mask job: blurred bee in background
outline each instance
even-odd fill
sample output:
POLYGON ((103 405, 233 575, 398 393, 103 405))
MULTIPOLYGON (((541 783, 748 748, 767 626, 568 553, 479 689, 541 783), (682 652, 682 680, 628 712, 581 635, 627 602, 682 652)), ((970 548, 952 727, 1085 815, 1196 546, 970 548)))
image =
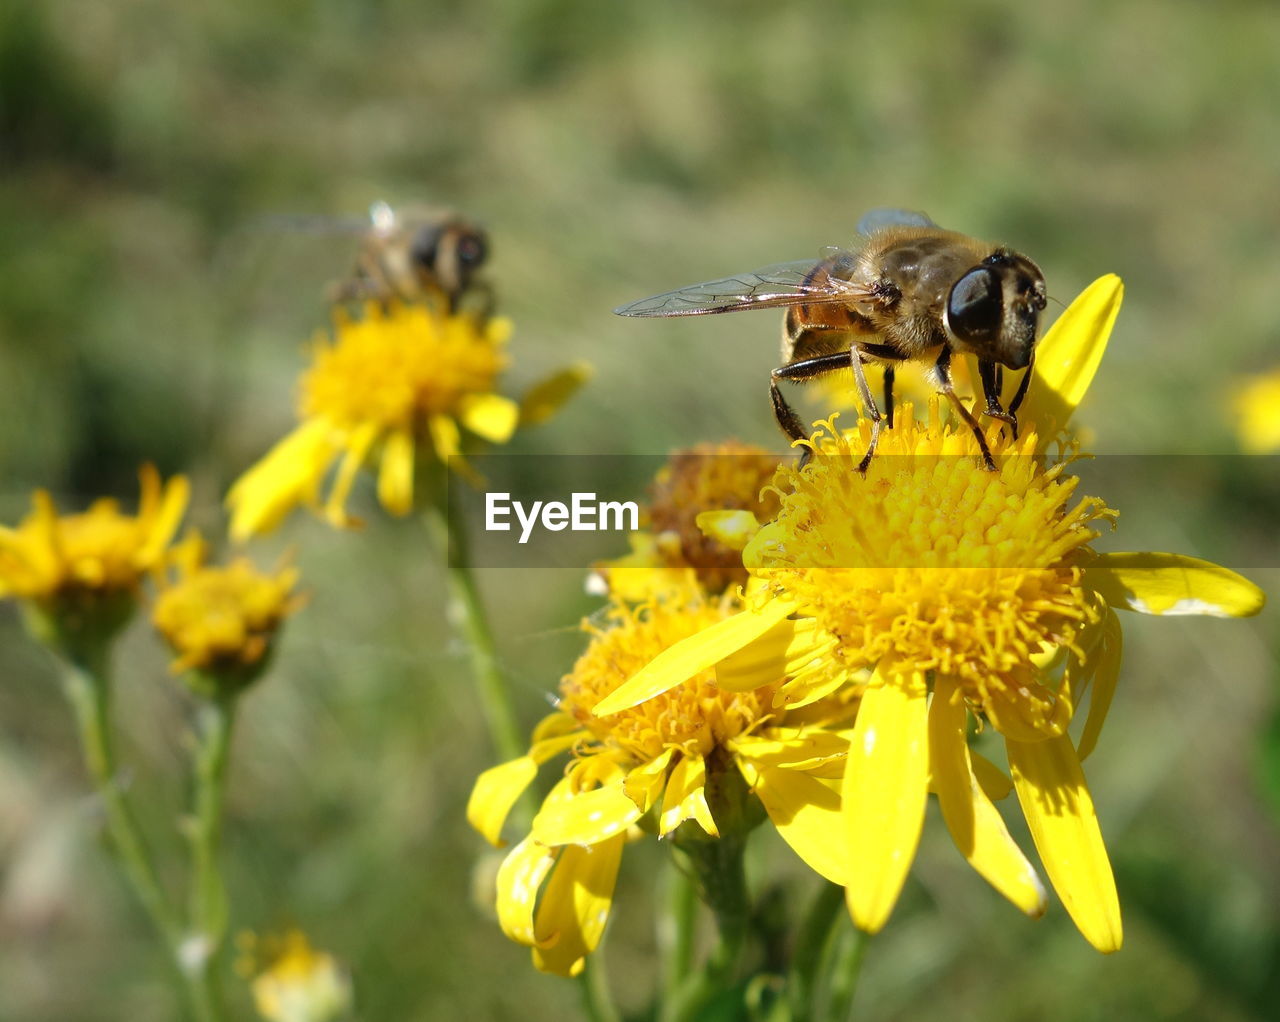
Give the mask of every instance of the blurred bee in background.
POLYGON ((491 314, 494 300, 489 284, 475 276, 488 258, 488 237, 482 228, 455 212, 414 206, 398 212, 384 201, 372 205, 368 224, 351 275, 330 287, 329 301, 338 304, 375 300, 384 302, 392 300, 438 302, 451 314, 467 310, 483 320, 491 314))
POLYGON ((864 412, 872 423, 872 437, 858 470, 864 473, 875 452, 882 425, 892 427, 894 368, 898 363, 932 361, 930 380, 949 400, 976 437, 987 470, 996 468, 978 422, 956 393, 950 372, 953 354, 976 355, 985 401, 984 414, 1007 423, 1016 439, 1017 410, 1025 396, 1041 314, 1046 304, 1045 281, 1038 266, 1021 253, 940 228, 924 214, 879 208, 866 214, 858 224, 862 244, 853 249, 827 248, 821 259, 785 263, 719 280, 676 289, 614 309, 621 316, 658 317, 713 314, 760 308, 784 308, 782 366, 772 371, 770 385, 771 404, 780 427, 792 440, 805 439, 809 432, 777 387, 780 380, 804 381, 844 369, 852 369, 864 412), (862 367, 870 363, 884 364, 884 415, 879 411, 862 367), (1026 371, 1007 411, 1001 406, 1002 374, 1004 368, 1026 371))

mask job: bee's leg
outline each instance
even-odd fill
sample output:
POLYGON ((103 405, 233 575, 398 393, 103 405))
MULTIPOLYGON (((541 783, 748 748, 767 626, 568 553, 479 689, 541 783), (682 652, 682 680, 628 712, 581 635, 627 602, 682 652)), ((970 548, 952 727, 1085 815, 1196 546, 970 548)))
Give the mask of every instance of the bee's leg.
POLYGON ((996 363, 979 359, 978 366, 986 404, 984 414, 1008 424, 1014 440, 1018 438, 1018 424, 1016 415, 1012 410, 1005 412, 1000 403, 1000 394, 1002 387, 1002 368, 996 363))
MULTIPOLYGON (((806 439, 809 433, 802 421, 786 401, 776 384, 780 380, 804 381, 858 364, 858 360, 850 350, 822 355, 789 363, 772 371, 770 385, 770 395, 775 416, 783 432, 794 441, 806 439)), ((811 449, 805 448, 802 453, 800 463, 802 469, 813 455, 811 449)), ((856 371, 865 392, 865 381, 858 367, 856 371)))
POLYGON ((894 392, 895 370, 892 365, 885 365, 884 370, 883 387, 885 408, 884 413, 887 428, 893 429, 894 419, 894 392))
POLYGON ((1015 414, 1025 398, 1033 374, 1034 364, 1034 349, 1033 349, 1021 380, 1009 408, 1010 414, 1015 414))
POLYGON ((940 392, 946 395, 959 415, 971 429, 978 444, 983 458, 984 466, 988 471, 995 471, 996 467, 983 433, 977 421, 965 406, 955 392, 950 370, 951 351, 945 346, 935 364, 935 370, 937 385, 940 392))
POLYGON ((863 368, 862 358, 856 355, 851 360, 855 378, 863 408, 872 424, 872 433, 867 450, 857 468, 859 473, 865 475, 876 450, 882 425, 882 417, 869 388, 863 368))

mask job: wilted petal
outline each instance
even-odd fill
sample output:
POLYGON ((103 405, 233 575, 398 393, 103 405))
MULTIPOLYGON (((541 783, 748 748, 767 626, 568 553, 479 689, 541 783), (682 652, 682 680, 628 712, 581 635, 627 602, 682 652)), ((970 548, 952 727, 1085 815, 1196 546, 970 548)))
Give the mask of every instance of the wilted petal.
POLYGON ((842 790, 843 810, 850 846, 850 862, 846 892, 848 905, 856 926, 873 934, 882 928, 897 901, 917 848, 923 822, 928 787, 927 692, 923 675, 888 676, 879 684, 874 678, 863 695, 851 741, 842 790))
POLYGON ((653 760, 629 771, 623 783, 625 793, 636 805, 642 814, 648 811, 656 802, 666 784, 667 769, 675 751, 674 747, 669 747, 653 760))
POLYGON ((538 844, 531 838, 527 838, 514 847, 503 861, 496 878, 497 892, 496 906, 499 923, 504 933, 513 941, 530 946, 536 943, 534 916, 540 887, 555 862, 557 851, 538 844))
POLYGON ((1201 559, 1172 553, 1133 552, 1102 554, 1085 570, 1084 584, 1097 591, 1110 606, 1155 615, 1205 615, 1219 617, 1244 617, 1258 614, 1265 602, 1265 594, 1258 586, 1231 570, 1201 559))
POLYGON ((709 836, 718 837, 719 832, 706 800, 706 767, 703 757, 685 755, 678 759, 668 779, 659 820, 659 835, 665 838, 686 820, 695 819, 709 836))
POLYGON ((1114 879, 1091 797, 1075 750, 1067 734, 1037 742, 1006 741, 1015 788, 1035 844, 1051 882, 1079 930, 1092 945, 1104 954, 1118 950, 1122 943, 1121 916, 1114 879))
POLYGON ((838 791, 806 772, 767 765, 744 757, 738 760, 744 777, 762 803, 779 834, 808 865, 825 878, 842 886, 848 882, 851 860, 847 839, 847 829, 841 817, 841 800, 838 791))
POLYGON ((586 956, 598 946, 607 923, 625 837, 619 836, 587 848, 571 846, 562 850, 538 908, 536 924, 537 941, 533 951, 533 961, 538 970, 562 976, 576 976, 583 970, 586 956))

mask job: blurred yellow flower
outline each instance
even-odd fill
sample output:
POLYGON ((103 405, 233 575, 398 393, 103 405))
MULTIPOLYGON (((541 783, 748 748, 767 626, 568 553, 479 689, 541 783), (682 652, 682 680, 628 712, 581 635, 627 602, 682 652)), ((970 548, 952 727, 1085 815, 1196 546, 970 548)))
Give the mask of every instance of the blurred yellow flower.
POLYGON ((585 625, 592 638, 587 650, 561 682, 559 709, 538 725, 528 754, 484 772, 476 783, 467 809, 470 822, 495 846, 508 813, 545 761, 572 749, 572 761, 533 821, 531 833, 511 850, 497 875, 497 913, 504 932, 513 940, 531 947, 536 968, 560 975, 576 975, 600 941, 609 913, 623 845, 640 824, 668 837, 688 821, 709 838, 739 837, 759 819, 761 805, 785 840, 814 870, 840 883, 848 880, 837 788, 856 705, 855 692, 790 713, 773 708, 773 686, 735 694, 713 687, 710 671, 697 673, 658 697, 606 719, 592 715, 597 703, 663 650, 734 613, 739 604, 734 597, 711 597, 687 586, 639 607, 613 602, 606 626, 585 625))
POLYGON ((735 692, 776 680, 781 662, 765 655, 770 647, 786 657, 784 699, 869 667, 875 672, 863 691, 841 789, 849 849, 847 900, 856 925, 872 933, 882 928, 897 900, 920 836, 928 790, 933 789, 955 844, 981 874, 1025 913, 1038 915, 1044 906, 1040 883, 1005 828, 988 794, 998 786, 967 745, 968 719, 990 723, 1005 740, 1014 786, 1048 876, 1083 935, 1100 951, 1115 951, 1123 938, 1114 880, 1080 761, 1095 744, 1118 677, 1122 633, 1113 607, 1153 614, 1247 615, 1258 612, 1265 598, 1255 585, 1217 565, 1173 554, 1096 554, 1089 546, 1097 525, 1115 517, 1100 500, 1073 496, 1079 480, 1065 473, 1071 459, 1049 463, 1044 438, 1058 437, 1096 368, 1122 296, 1117 277, 1096 281, 1066 312, 1042 343, 1018 441, 995 429, 988 439, 999 470, 983 470, 970 431, 942 424, 935 400, 924 423, 905 410, 901 422, 885 434, 865 476, 855 470, 871 433, 867 421, 848 434, 827 426, 811 440, 816 456, 804 471, 785 466, 779 474, 780 514, 749 539, 743 558, 760 593, 742 612, 669 649, 594 710, 613 714, 715 666, 717 685, 735 692), (1078 747, 1066 730, 1090 683, 1094 693, 1078 747), (814 646, 813 636, 834 636, 834 643, 814 646))
POLYGON ((146 465, 139 472, 141 495, 137 515, 122 513, 117 500, 100 498, 85 512, 60 515, 49 493, 39 489, 33 496, 33 510, 16 528, 0 527, 0 597, 16 597, 72 628, 81 626, 74 618, 95 615, 108 604, 126 616, 142 576, 158 569, 186 508, 189 492, 187 480, 179 475, 163 485, 154 466, 146 465))
POLYGON ((779 458, 760 447, 729 440, 718 444, 704 444, 672 454, 652 483, 650 502, 644 512, 646 529, 630 536, 631 554, 594 566, 609 593, 630 600, 644 600, 668 587, 687 584, 690 571, 707 592, 718 593, 746 582, 747 574, 738 549, 706 534, 697 524, 698 514, 711 509, 747 511, 758 522, 765 522, 777 511, 777 495, 765 489, 779 466, 779 458))
POLYGON ((1240 384, 1232 397, 1232 404, 1236 417, 1236 426, 1241 445, 1246 452, 1252 454, 1266 454, 1280 451, 1280 367, 1268 373, 1262 374, 1240 384))
POLYGON ((376 463, 379 503, 392 514, 405 515, 414 507, 415 468, 422 449, 442 464, 452 457, 454 469, 464 469, 462 428, 490 443, 505 443, 519 425, 545 421, 585 378, 588 370, 579 365, 562 371, 531 390, 522 405, 496 392, 498 374, 507 366, 506 342, 512 326, 504 317, 482 320, 468 314, 446 315, 432 305, 369 302, 358 319, 339 308, 334 311, 333 339, 317 339, 311 368, 301 377, 298 426, 232 486, 226 501, 232 512, 231 535, 240 540, 273 528, 300 503, 319 507, 321 489, 335 462, 338 468, 323 504, 323 514, 335 527, 351 525, 344 507, 359 468, 376 463))
POLYGON ((153 624, 177 655, 170 668, 176 674, 192 670, 219 680, 222 685, 245 686, 262 672, 282 620, 301 606, 302 599, 295 592, 299 572, 290 566, 268 574, 257 570, 247 558, 238 557, 224 567, 206 566, 207 546, 194 533, 173 550, 170 561, 176 569, 176 578, 162 586, 152 613, 153 624))
POLYGON ((251 985, 255 1008, 260 1016, 270 1022, 334 1022, 349 1015, 352 1005, 351 978, 333 956, 314 949, 301 931, 291 930, 282 937, 259 939, 250 934, 243 935, 240 942, 249 956, 241 964, 242 970, 254 974, 251 985))

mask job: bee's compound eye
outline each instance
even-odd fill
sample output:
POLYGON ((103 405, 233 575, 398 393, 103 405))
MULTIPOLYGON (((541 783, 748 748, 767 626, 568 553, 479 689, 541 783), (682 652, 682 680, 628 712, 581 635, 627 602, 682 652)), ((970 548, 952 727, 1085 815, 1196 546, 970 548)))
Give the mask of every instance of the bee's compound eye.
POLYGON ((457 242, 457 257, 460 263, 464 266, 473 268, 483 263, 487 257, 487 239, 482 231, 470 231, 461 235, 457 242))
POLYGON ((414 263, 428 269, 434 269, 439 253, 439 247, 443 232, 441 227, 437 225, 423 227, 415 234, 410 249, 410 256, 414 263))
POLYGON ((973 345, 995 342, 999 335, 1002 321, 1002 287, 998 275, 989 268, 979 267, 968 272, 953 286, 948 301, 947 325, 952 333, 960 340, 973 345))

